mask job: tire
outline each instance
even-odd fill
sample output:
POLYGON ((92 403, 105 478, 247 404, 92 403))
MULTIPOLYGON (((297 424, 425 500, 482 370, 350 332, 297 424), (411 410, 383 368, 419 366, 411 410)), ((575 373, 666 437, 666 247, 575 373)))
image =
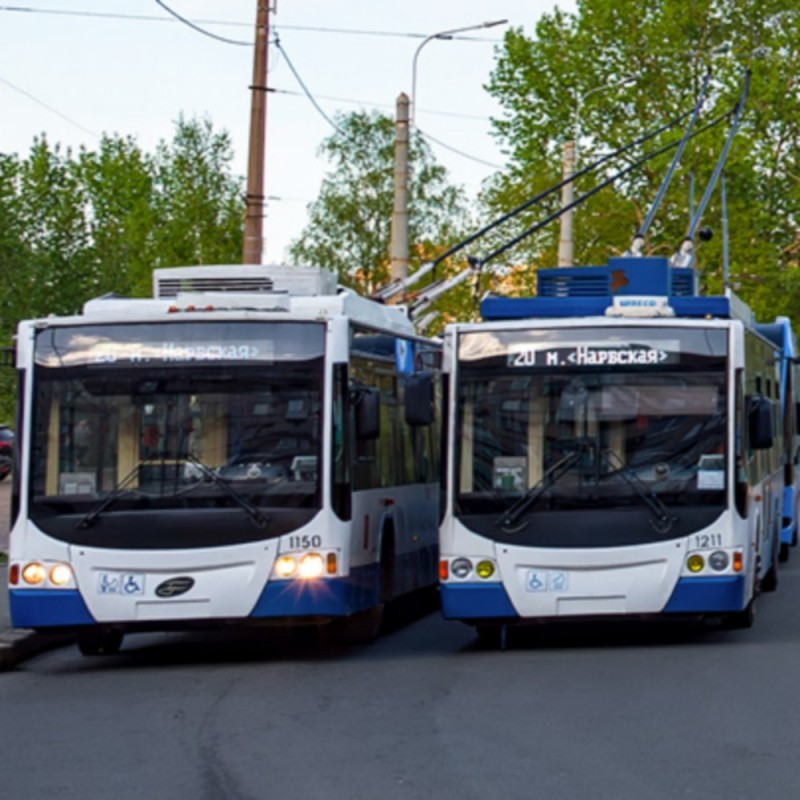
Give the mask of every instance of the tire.
POLYGON ((476 624, 475 629, 478 645, 481 649, 492 650, 505 649, 506 641, 506 633, 504 625, 495 623, 476 624))
POLYGON ((722 621, 725 628, 735 630, 752 629, 755 619, 755 598, 751 598, 746 607, 741 611, 724 615, 722 621))
POLYGON ((345 644, 365 645, 374 643, 380 634, 383 623, 384 609, 383 605, 378 605, 365 611, 355 613, 340 622, 337 639, 345 644))
POLYGON ((103 632, 93 631, 78 635, 78 647, 80 652, 85 656, 113 655, 118 653, 123 642, 124 634, 119 631, 109 631, 103 632))
POLYGON ((779 578, 778 573, 779 551, 779 547, 773 546, 770 566, 767 572, 762 579, 760 583, 760 590, 764 592, 773 592, 778 588, 779 578))
POLYGON ((785 542, 781 542, 780 547, 778 559, 780 563, 788 563, 790 556, 790 545, 785 542))
POLYGON ((393 538, 390 530, 385 530, 381 542, 381 553, 379 567, 378 601, 375 606, 364 611, 358 612, 341 621, 339 625, 339 639, 349 644, 371 644, 378 638, 384 626, 387 606, 393 598, 393 538))

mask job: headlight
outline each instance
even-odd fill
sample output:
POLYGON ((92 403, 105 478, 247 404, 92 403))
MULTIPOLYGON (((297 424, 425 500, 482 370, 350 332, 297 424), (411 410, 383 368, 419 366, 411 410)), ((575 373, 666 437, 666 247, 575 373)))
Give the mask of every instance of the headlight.
POLYGON ((450 565, 450 570, 455 577, 462 579, 467 577, 472 572, 472 565, 471 561, 465 558, 456 558, 450 565))
POLYGON ((47 571, 43 564, 37 562, 33 562, 25 565, 22 571, 22 577, 25 582, 31 585, 38 585, 44 582, 47 576, 47 571))
POLYGON ((711 553, 708 558, 709 567, 716 571, 722 571, 727 568, 730 560, 728 554, 724 551, 719 550, 711 553))
POLYGON ((699 573, 705 567, 705 560, 701 554, 693 554, 688 557, 686 564, 689 571, 693 573, 699 573))
POLYGON ((476 572, 479 577, 483 579, 488 579, 495 573, 495 565, 490 560, 481 560, 476 567, 476 572))
POLYGON ((299 566, 299 577, 306 579, 311 579, 319 577, 323 574, 324 568, 324 561, 321 555, 314 553, 310 553, 302 557, 299 566))
POLYGON ((49 574, 50 582, 56 586, 63 586, 70 582, 72 575, 72 569, 66 564, 55 564, 50 569, 49 574))
POLYGON ((280 557, 276 560, 274 570, 276 575, 281 578, 287 578, 294 574, 297 568, 297 563, 293 557, 284 555, 280 557))

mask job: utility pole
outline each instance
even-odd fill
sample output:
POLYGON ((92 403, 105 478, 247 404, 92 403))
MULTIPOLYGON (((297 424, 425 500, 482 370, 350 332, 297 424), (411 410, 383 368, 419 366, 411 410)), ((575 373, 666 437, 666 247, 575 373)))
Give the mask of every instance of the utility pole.
POLYGON ((251 91, 251 112, 243 251, 243 264, 261 264, 264 247, 263 236, 265 201, 265 191, 264 186, 266 133, 267 55, 268 51, 270 0, 257 0, 257 11, 253 76, 251 91))
MULTIPOLYGON (((558 253, 558 267, 573 267, 573 209, 569 209, 560 216, 560 237, 558 253)), ((563 180, 573 177, 575 169, 576 157, 576 145, 574 141, 569 141, 564 144, 562 162, 563 180)), ((574 197, 574 184, 570 181, 562 186, 561 207, 563 208, 571 204, 574 197)))
POLYGON ((391 262, 391 280, 403 279, 408 276, 409 256, 408 208, 409 155, 409 98, 404 92, 397 97, 396 112, 395 163, 394 174, 394 204, 391 225, 390 256, 391 262))

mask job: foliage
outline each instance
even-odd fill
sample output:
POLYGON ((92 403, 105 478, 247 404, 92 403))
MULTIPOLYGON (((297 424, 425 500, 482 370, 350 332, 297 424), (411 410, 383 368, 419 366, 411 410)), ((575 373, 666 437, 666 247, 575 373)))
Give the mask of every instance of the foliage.
MULTIPOLYGON (((793 0, 679 0, 643 5, 633 0, 580 0, 573 15, 557 10, 541 18, 531 39, 518 30, 509 30, 488 87, 504 109, 502 117, 495 121, 495 133, 510 155, 509 168, 492 180, 483 197, 489 213, 500 214, 560 180, 562 144, 577 137, 581 167, 599 154, 613 151, 693 108, 705 72, 711 68, 711 91, 696 129, 733 108, 741 90, 745 70, 752 69, 752 80, 743 118, 725 167, 732 282, 765 320, 798 307, 800 283, 795 274, 798 266, 800 193, 796 181, 800 119, 798 112, 798 62, 800 58, 800 10, 793 0)), ((672 157, 671 152, 655 158, 590 198, 575 210, 575 263, 604 263, 608 257, 625 251, 645 218, 672 157)), ((692 201, 696 204, 709 180, 728 128, 728 121, 692 139, 648 233, 648 252, 671 256, 685 235, 692 201)), ((556 222, 507 253, 506 264, 555 265, 559 230, 556 222)), ((578 180, 576 196, 592 189, 600 180, 645 154, 679 138, 686 121, 596 174, 578 180)), ((723 288, 722 235, 698 246, 697 255, 704 283, 714 292, 723 288)), ((557 195, 503 228, 506 239, 542 218, 558 206, 557 195)), ((720 231, 722 215, 718 184, 702 221, 720 231)))
MULTIPOLYGON (((230 174, 231 146, 228 134, 215 132, 208 121, 178 119, 173 141, 160 143, 153 155, 144 153, 132 138, 105 135, 95 151, 83 148, 77 153, 50 144, 44 136, 35 140, 27 157, 0 154, 0 256, 0 347, 9 346, 19 320, 77 312, 86 300, 108 292, 137 296, 150 295, 152 268, 166 265, 240 262, 244 208, 241 179, 230 174)), ((10 370, 0 376, 0 421, 10 421, 13 392, 10 370)))
MULTIPOLYGON (((339 114, 335 119, 337 130, 322 142, 320 150, 333 166, 323 180, 318 198, 309 206, 309 223, 290 249, 291 257, 298 262, 323 266, 336 272, 341 283, 367 295, 388 280, 390 271, 389 251, 391 222, 394 200, 394 153, 395 127, 392 119, 379 113, 356 112, 347 115, 339 114)), ((430 149, 420 136, 414 136, 409 147, 410 178, 408 196, 410 259, 410 271, 443 251, 460 237, 467 221, 462 191, 447 183, 446 170, 435 161, 430 149)))

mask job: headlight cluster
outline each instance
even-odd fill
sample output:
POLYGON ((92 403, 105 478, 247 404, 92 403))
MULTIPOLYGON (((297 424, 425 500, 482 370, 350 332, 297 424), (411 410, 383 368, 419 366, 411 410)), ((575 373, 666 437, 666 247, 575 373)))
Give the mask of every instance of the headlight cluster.
POLYGON ((42 588, 61 588, 74 585, 74 578, 72 569, 69 564, 61 562, 28 562, 23 564, 13 563, 9 569, 9 585, 14 586, 24 586, 42 588))
POLYGON ((338 561, 336 553, 332 552, 325 554, 315 552, 280 555, 277 559, 273 569, 273 576, 280 579, 301 579, 308 580, 337 574, 338 566, 338 561))
POLYGON ((732 552, 724 550, 716 550, 709 552, 693 552, 686 558, 686 569, 693 574, 698 574, 704 572, 714 572, 718 573, 729 572, 740 573, 743 569, 743 553, 740 549, 732 552))
POLYGON ((460 580, 464 580, 471 577, 476 576, 481 579, 486 580, 495 575, 496 569, 494 562, 488 559, 483 559, 479 560, 475 564, 470 558, 460 557, 452 560, 442 559, 440 562, 440 580, 447 580, 451 577, 460 580))

